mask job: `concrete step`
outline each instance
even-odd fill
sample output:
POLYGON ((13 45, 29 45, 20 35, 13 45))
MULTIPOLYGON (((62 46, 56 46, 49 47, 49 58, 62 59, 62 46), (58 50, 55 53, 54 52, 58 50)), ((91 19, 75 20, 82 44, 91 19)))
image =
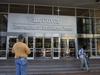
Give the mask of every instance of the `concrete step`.
MULTIPOLYGON (((45 61, 39 60, 28 60, 29 64, 28 62, 28 75, 55 75, 62 74, 60 75, 69 74, 75 74, 77 75, 78 73, 85 74, 83 73, 87 72, 80 69, 80 64, 79 60, 75 59, 64 60, 60 59, 62 60, 43 60, 45 61)), ((15 71, 15 65, 14 60, 0 60, 0 75, 15 75, 15 74, 16 69, 15 71)), ((95 73, 100 72, 100 61, 98 60, 91 60, 90 63, 91 61, 90 66, 90 73, 95 73)))

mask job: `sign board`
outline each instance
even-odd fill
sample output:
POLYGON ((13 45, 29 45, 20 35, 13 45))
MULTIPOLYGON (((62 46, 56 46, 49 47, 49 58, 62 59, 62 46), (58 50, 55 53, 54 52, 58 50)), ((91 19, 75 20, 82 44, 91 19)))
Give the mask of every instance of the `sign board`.
POLYGON ((8 16, 8 27, 7 32, 19 32, 34 33, 32 34, 36 33, 45 34, 50 34, 48 33, 53 34, 63 34, 72 35, 76 35, 77 31, 76 33, 76 17, 74 16, 65 16, 51 15, 47 15, 31 14, 23 14, 9 13, 8 16))

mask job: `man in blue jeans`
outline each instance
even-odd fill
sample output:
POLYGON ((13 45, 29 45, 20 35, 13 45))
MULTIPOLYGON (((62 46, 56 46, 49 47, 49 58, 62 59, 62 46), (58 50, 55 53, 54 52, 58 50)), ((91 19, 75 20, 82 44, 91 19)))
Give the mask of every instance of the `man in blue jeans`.
POLYGON ((27 75, 27 57, 30 53, 30 49, 28 47, 25 43, 23 43, 24 38, 23 35, 19 35, 18 38, 18 42, 14 44, 13 48, 12 49, 12 53, 16 54, 15 55, 16 71, 16 75, 27 75))
POLYGON ((88 63, 86 58, 86 54, 84 50, 84 47, 79 49, 79 54, 78 52, 81 63, 81 68, 82 70, 85 69, 88 71, 89 71, 89 68, 88 63))

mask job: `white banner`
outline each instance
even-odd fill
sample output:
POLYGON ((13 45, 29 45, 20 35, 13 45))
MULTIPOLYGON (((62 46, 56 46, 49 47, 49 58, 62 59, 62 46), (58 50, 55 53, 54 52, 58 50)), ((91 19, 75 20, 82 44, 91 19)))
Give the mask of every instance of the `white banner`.
POLYGON ((49 15, 45 15, 29 14, 21 14, 9 13, 8 16, 8 32, 20 32, 35 33, 40 33, 45 34, 45 33, 47 34, 49 33, 60 34, 58 33, 63 34, 76 35, 76 17, 74 16, 61 16, 49 15))

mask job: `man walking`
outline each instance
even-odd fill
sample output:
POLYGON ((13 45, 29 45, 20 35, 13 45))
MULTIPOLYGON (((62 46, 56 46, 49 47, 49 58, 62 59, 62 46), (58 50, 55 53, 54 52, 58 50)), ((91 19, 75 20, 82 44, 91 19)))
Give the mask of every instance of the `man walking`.
POLYGON ((86 69, 88 72, 89 69, 86 57, 86 54, 84 50, 84 46, 82 49, 81 47, 79 51, 78 55, 79 53, 79 58, 81 62, 81 69, 86 69))
POLYGON ((19 35, 18 38, 18 42, 14 44, 13 48, 12 49, 12 53, 16 54, 15 55, 16 71, 16 75, 27 75, 27 57, 30 53, 30 49, 28 47, 25 43, 23 43, 24 38, 23 35, 19 35))

